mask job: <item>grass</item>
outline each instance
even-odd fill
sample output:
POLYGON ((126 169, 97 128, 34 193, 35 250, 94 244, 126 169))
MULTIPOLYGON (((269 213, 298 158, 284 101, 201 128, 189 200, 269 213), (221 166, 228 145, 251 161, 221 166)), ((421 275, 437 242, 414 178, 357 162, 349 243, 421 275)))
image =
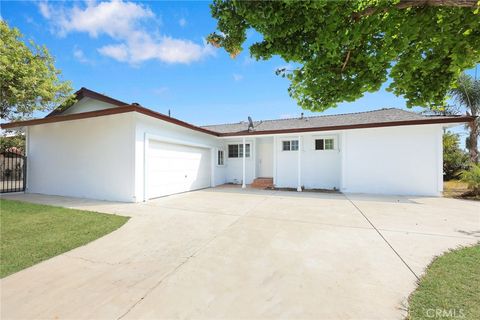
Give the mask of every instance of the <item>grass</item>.
POLYGON ((472 195, 470 190, 469 189, 467 184, 459 180, 450 180, 444 182, 444 190, 443 195, 444 197, 461 199, 474 200, 480 200, 480 196, 478 196, 472 195))
POLYGON ((0 199, 0 278, 1 278, 72 249, 88 243, 119 228, 127 221, 128 217, 50 206, 0 199))
POLYGON ((421 279, 418 287, 414 293, 409 297, 409 314, 407 318, 412 320, 425 319, 480 319, 480 244, 473 246, 451 251, 435 259, 428 268, 425 274, 421 279))

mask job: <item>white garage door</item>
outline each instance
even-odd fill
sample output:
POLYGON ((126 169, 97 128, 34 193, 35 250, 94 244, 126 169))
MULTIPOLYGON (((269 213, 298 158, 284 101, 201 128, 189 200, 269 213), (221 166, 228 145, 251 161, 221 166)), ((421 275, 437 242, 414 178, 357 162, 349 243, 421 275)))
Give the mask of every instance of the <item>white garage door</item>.
POLYGON ((147 172, 147 190, 148 198, 152 198, 209 187, 211 178, 210 149, 194 147, 177 144, 167 143, 150 140, 149 144, 147 172))

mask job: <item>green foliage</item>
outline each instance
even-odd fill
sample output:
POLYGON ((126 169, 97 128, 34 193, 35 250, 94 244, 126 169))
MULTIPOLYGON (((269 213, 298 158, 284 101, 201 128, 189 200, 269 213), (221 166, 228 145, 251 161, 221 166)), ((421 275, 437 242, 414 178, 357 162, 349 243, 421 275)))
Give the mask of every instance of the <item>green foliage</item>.
POLYGON ((0 137, 0 151, 4 151, 12 147, 15 147, 22 150, 25 150, 25 137, 23 134, 19 133, 17 134, 12 136, 8 136, 8 137, 4 136, 0 137))
POLYGON ((445 176, 445 180, 450 180, 458 177, 461 171, 468 167, 469 158, 467 154, 459 147, 459 135, 454 133, 446 132, 443 136, 443 169, 445 176))
POLYGON ((250 54, 257 59, 269 59, 276 54, 285 60, 300 65, 293 71, 279 69, 278 73, 290 80, 289 94, 305 109, 322 111, 345 101, 353 101, 361 97, 367 92, 376 92, 386 82, 388 77, 393 78, 387 89, 407 100, 407 106, 424 106, 432 108, 445 104, 445 95, 455 83, 462 71, 473 67, 480 62, 480 18, 475 0, 462 1, 456 0, 436 4, 403 0, 319 1, 254 1, 214 0, 211 9, 212 16, 218 20, 218 33, 213 33, 206 39, 216 47, 222 47, 234 57, 241 51, 248 29, 256 29, 264 38, 250 46, 250 54), (457 2, 462 2, 465 6, 459 7, 457 2))
POLYGON ((0 20, 0 84, 1 94, 0 98, 1 114, 2 119, 14 120, 31 116, 34 111, 43 111, 50 110, 64 103, 67 103, 73 99, 71 86, 69 82, 59 80, 60 71, 54 67, 54 59, 49 53, 46 47, 37 45, 31 40, 27 46, 22 40, 22 36, 18 29, 9 27, 5 21, 0 20))
POLYGON ((480 195, 480 164, 471 164, 470 168, 468 170, 464 170, 461 174, 461 180, 466 183, 467 183, 469 187, 475 195, 480 195))

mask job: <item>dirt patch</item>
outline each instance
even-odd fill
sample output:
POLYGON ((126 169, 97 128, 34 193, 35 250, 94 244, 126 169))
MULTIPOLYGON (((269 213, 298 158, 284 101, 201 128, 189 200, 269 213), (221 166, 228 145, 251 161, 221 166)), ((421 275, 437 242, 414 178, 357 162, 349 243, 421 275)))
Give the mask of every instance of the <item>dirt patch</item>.
POLYGON ((449 181, 445 181, 444 183, 444 187, 443 196, 448 198, 463 199, 480 201, 480 196, 476 195, 470 190, 469 189, 467 184, 461 181, 457 180, 451 180, 449 181))

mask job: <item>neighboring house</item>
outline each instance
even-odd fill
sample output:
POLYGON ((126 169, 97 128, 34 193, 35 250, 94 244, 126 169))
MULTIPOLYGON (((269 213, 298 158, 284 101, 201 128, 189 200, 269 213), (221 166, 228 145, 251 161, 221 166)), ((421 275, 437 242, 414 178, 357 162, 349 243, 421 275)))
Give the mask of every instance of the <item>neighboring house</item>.
POLYGON ((473 120, 471 116, 428 116, 393 108, 347 114, 249 122, 199 127, 134 104, 128 104, 83 88, 77 92, 77 102, 67 110, 53 112, 45 118, 5 124, 1 128, 25 127, 27 138, 27 192, 133 202, 227 183, 250 184, 258 177, 271 178, 276 188, 337 189, 348 192, 439 196, 442 191, 442 134, 444 128, 473 120))

